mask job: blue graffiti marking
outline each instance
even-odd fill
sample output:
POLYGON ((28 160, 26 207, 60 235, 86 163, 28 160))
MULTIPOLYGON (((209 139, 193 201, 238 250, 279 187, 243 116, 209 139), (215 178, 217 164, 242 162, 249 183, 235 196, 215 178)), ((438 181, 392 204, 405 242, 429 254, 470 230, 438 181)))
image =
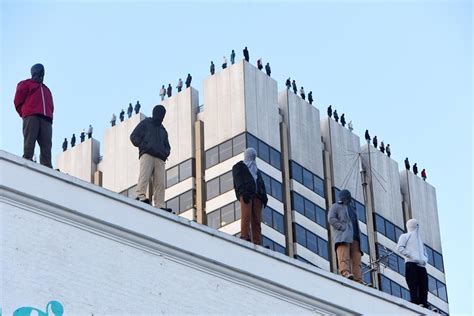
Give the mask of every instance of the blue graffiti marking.
POLYGON ((61 303, 57 301, 50 301, 46 306, 46 311, 44 312, 36 308, 30 307, 21 307, 14 311, 13 316, 30 316, 32 312, 36 311, 38 315, 39 316, 62 316, 64 311, 64 309, 61 303), (51 314, 49 313, 51 310, 51 314))

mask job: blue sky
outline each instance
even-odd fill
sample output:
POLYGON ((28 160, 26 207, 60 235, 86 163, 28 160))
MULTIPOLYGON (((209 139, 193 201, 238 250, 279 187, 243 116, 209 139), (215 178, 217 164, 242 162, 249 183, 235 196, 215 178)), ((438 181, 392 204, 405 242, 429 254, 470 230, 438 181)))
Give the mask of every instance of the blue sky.
POLYGON ((272 75, 283 90, 286 77, 290 76, 308 92, 312 89, 316 105, 324 111, 329 103, 354 124, 355 130, 361 137, 366 128, 381 141, 391 144, 393 158, 402 166, 405 156, 427 170, 429 182, 437 188, 438 206, 451 312, 455 314, 472 312, 472 110, 472 5, 470 1, 423 1, 253 2, 199 2, 55 1, 3 1, 1 5, 1 149, 22 156, 21 120, 12 106, 16 83, 29 77, 30 66, 40 61, 46 68, 45 83, 51 88, 55 102, 53 157, 60 151, 62 140, 92 124, 100 141, 112 114, 139 100, 144 113, 150 113, 153 106, 158 103, 161 84, 175 84, 188 73, 193 74, 193 85, 202 93, 202 79, 207 76, 211 59, 219 67, 223 57, 235 48, 238 58, 242 58, 242 47, 248 46, 253 64, 259 56, 272 65, 272 75))

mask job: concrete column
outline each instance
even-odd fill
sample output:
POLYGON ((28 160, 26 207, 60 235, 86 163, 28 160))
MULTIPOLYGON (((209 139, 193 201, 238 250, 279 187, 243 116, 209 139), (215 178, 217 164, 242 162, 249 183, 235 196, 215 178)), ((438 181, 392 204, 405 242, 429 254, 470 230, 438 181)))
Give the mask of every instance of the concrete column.
POLYGON ((291 192, 290 178, 288 136, 288 128, 285 122, 280 122, 280 130, 281 148, 282 164, 281 162, 282 170, 283 185, 284 199, 284 217, 286 236, 286 246, 286 254, 293 259, 294 255, 294 246, 293 239, 294 241, 293 233, 292 224, 294 220, 292 215, 291 198, 290 190, 291 192))
POLYGON ((205 208, 205 187, 204 178, 205 172, 204 149, 204 124, 202 120, 197 120, 194 125, 195 131, 195 146, 196 150, 195 154, 196 188, 196 195, 195 199, 196 203, 196 211, 195 218, 199 224, 207 225, 207 218, 205 208))
MULTIPOLYGON (((325 148, 323 152, 323 162, 325 178, 326 203, 326 209, 328 212, 332 204, 333 198, 333 190, 332 192, 333 183, 331 163, 331 156, 329 151, 325 148)), ((338 273, 337 260, 335 249, 332 244, 332 228, 328 223, 328 238, 330 261, 330 265, 332 273, 338 273)))

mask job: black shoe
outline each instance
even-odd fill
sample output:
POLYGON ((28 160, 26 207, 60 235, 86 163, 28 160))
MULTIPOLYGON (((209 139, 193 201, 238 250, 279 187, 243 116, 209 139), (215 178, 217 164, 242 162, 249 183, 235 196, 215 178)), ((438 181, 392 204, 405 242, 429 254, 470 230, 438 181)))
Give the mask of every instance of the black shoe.
POLYGON ((171 208, 163 208, 161 209, 170 213, 174 213, 173 212, 171 208))
POLYGON ((137 196, 135 200, 137 200, 143 202, 147 204, 150 204, 150 200, 147 198, 143 200, 140 200, 137 196))

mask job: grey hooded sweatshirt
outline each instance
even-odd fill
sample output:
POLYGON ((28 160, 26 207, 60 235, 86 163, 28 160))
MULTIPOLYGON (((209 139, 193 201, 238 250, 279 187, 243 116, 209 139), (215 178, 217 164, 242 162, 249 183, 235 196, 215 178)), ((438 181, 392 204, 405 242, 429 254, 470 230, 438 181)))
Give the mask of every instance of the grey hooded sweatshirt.
POLYGON ((405 258, 405 262, 411 262, 416 263, 420 266, 425 266, 427 262, 428 258, 427 254, 426 249, 422 240, 420 230, 420 226, 419 222, 415 219, 411 219, 407 221, 406 225, 408 233, 402 234, 399 239, 397 246, 397 251, 405 258))

